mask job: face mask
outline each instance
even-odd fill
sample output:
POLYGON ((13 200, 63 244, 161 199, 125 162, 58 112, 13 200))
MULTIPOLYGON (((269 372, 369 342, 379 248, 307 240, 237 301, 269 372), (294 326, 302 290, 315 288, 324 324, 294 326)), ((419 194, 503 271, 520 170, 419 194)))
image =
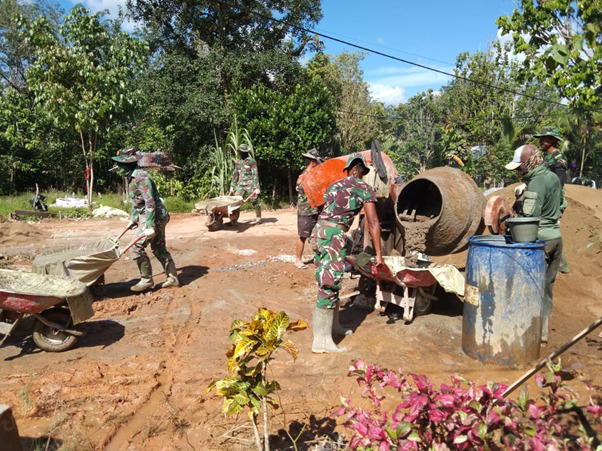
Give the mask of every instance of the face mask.
POLYGON ((124 177, 128 175, 130 171, 128 167, 124 165, 118 163, 118 168, 116 172, 119 176, 124 177))

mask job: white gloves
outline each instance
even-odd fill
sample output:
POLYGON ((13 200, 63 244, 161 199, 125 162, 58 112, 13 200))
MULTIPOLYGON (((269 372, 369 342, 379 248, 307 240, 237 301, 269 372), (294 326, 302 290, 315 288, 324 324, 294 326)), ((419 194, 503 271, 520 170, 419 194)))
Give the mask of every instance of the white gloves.
POLYGON ((514 191, 515 197, 518 198, 522 196, 525 190, 527 185, 524 183, 522 183, 516 187, 514 191))
POLYGON ((130 220, 128 223, 127 228, 129 230, 130 230, 134 229, 138 227, 138 223, 130 220))
POLYGON ((254 190, 254 194, 257 195, 261 194, 260 193, 260 189, 258 188, 257 188, 254 190))
POLYGON ((149 240, 155 237, 155 232, 154 228, 148 228, 144 230, 143 235, 145 236, 146 240, 149 240))

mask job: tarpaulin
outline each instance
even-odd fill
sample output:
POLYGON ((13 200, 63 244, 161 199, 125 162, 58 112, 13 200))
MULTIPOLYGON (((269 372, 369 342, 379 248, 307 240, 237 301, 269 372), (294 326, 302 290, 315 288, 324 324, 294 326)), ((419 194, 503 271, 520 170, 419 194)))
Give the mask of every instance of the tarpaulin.
POLYGON ((119 258, 119 251, 116 243, 108 239, 104 239, 99 241, 91 242, 73 246, 64 247, 47 254, 38 256, 34 259, 32 269, 36 273, 70 277, 90 286, 119 258))

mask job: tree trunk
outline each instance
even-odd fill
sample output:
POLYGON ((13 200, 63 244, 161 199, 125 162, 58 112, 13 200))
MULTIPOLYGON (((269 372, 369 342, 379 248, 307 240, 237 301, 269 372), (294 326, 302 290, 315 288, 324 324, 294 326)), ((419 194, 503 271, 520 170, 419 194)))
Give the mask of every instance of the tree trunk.
POLYGON ((275 208, 275 199, 277 188, 277 182, 278 178, 275 178, 273 187, 272 194, 271 198, 272 208, 275 208))
POLYGON ((289 196, 289 203, 290 207, 294 207, 294 199, 292 181, 292 174, 290 169, 291 168, 287 169, 288 186, 289 196))
POLYGON ((258 451, 262 451, 261 440, 257 424, 257 414, 253 413, 252 420, 254 435, 256 446, 258 451))
MULTIPOLYGON (((264 427, 264 451, 270 451, 269 438, 268 416, 268 412, 267 397, 263 395, 262 400, 263 413, 264 427)), ((263 384, 267 384, 267 370, 265 362, 262 371, 262 380, 263 384)))

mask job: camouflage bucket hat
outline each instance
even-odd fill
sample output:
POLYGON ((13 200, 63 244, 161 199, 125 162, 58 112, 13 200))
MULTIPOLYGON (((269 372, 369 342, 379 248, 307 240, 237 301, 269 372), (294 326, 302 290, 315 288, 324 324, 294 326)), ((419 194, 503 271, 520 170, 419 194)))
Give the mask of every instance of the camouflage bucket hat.
POLYGON ((563 140, 562 136, 561 136, 557 127, 544 127, 540 133, 533 135, 536 138, 544 137, 545 136, 549 136, 555 138, 559 141, 563 140))
POLYGON ((355 162, 359 160, 369 173, 370 169, 368 166, 364 157, 361 153, 353 153, 348 157, 347 162, 343 170, 345 171, 349 169, 353 164, 355 162))
POLYGON ((323 162, 323 161, 317 149, 316 148, 312 148, 312 149, 302 154, 303 157, 317 161, 319 163, 323 162))
POLYGON ((117 152, 117 156, 110 157, 115 161, 123 163, 130 163, 137 162, 141 157, 137 151, 133 148, 126 148, 117 152))
POLYGON ((240 144, 238 147, 238 151, 240 152, 244 152, 249 153, 250 149, 248 148, 250 147, 245 144, 240 144))

